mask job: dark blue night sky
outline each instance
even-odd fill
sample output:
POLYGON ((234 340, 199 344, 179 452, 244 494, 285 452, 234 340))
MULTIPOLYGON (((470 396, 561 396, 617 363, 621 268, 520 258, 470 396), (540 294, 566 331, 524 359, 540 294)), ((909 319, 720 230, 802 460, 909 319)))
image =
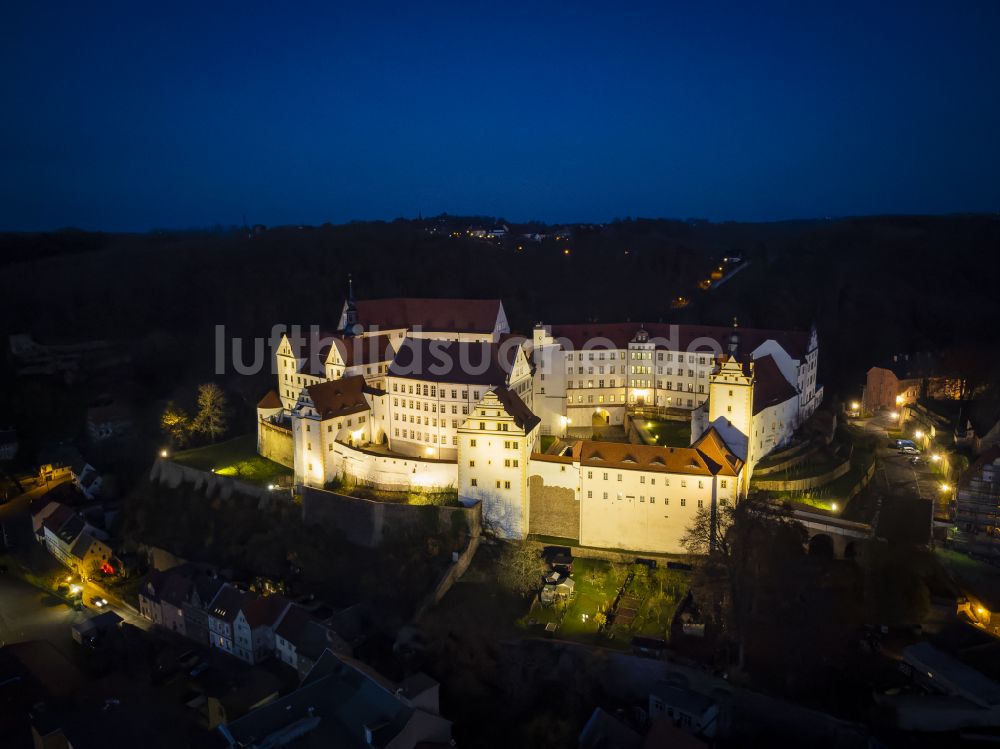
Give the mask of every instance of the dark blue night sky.
POLYGON ((1000 209, 1000 2, 867 2, 848 9, 845 3, 539 2, 527 3, 234 3, 123 3, 93 11, 89 3, 9 2, 0 11, 0 229, 143 229, 257 222, 270 225, 454 213, 498 214, 511 220, 600 221, 627 215, 755 220, 879 213, 943 213, 1000 209))

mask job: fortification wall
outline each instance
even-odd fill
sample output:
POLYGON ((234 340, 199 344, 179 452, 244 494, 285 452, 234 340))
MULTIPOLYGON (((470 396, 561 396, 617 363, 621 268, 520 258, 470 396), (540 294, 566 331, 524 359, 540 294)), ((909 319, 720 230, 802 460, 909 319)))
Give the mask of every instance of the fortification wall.
POLYGON ((476 537, 481 531, 481 510, 479 504, 469 507, 459 507, 428 505, 415 505, 366 499, 308 487, 301 487, 303 522, 319 524, 325 528, 343 533, 351 543, 374 549, 382 545, 389 530, 414 530, 428 532, 464 532, 476 537))
POLYGON ((258 421, 258 453, 262 456, 286 467, 294 469, 294 448, 291 430, 263 421, 258 421))
POLYGON ((579 540, 580 526, 580 503, 578 498, 579 470, 572 462, 550 462, 533 458, 529 463, 528 478, 529 504, 530 508, 528 530, 531 534, 555 536, 579 540))

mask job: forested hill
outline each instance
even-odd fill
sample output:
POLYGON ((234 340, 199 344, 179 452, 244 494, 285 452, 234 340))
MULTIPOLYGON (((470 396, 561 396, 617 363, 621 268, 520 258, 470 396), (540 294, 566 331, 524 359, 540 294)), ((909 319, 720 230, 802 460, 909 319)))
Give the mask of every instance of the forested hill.
POLYGON ((0 265, 5 283, 0 305, 3 333, 28 331, 43 342, 82 338, 121 338, 154 347, 165 362, 176 354, 178 368, 210 366, 214 326, 223 322, 234 335, 264 335, 276 321, 333 326, 338 319, 348 273, 353 273, 358 296, 454 296, 503 298, 512 326, 526 332, 535 321, 632 320, 727 323, 736 315, 743 326, 806 328, 815 321, 822 337, 821 378, 835 388, 856 383, 870 364, 894 352, 972 345, 983 351, 996 349, 998 306, 994 264, 1000 245, 1000 217, 992 216, 886 217, 760 224, 627 220, 596 226, 552 228, 510 225, 512 233, 502 243, 449 236, 471 224, 489 226, 491 220, 453 218, 268 229, 249 237, 245 231, 135 235, 70 232, 0 235, 0 265), (697 285, 725 255, 740 253, 748 267, 717 290, 699 292, 697 285), (529 231, 551 233, 539 244, 518 236, 529 231), (687 309, 672 309, 670 301, 680 295, 692 299, 687 309))

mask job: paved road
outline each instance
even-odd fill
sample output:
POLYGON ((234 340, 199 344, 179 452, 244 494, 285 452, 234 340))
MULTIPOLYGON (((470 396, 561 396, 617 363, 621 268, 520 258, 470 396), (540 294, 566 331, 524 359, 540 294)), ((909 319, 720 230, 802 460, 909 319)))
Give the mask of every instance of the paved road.
POLYGON ((75 623, 93 615, 88 611, 77 612, 57 597, 45 593, 11 574, 2 574, 0 578, 0 645, 33 640, 46 640, 71 659, 75 654, 75 644, 72 640, 70 627, 75 623))
POLYGON ((882 489, 885 495, 905 502, 909 500, 927 500, 929 504, 927 522, 931 535, 936 510, 947 518, 947 497, 941 490, 942 480, 932 469, 929 461, 930 454, 926 452, 921 453, 921 462, 916 465, 910 464, 910 456, 900 454, 892 442, 887 430, 896 428, 897 422, 885 411, 872 418, 852 421, 854 425, 862 426, 866 432, 875 436, 878 442, 877 455, 876 486, 882 489))
MULTIPOLYGON (((67 642, 71 642, 70 625, 106 609, 93 607, 91 602, 94 597, 102 597, 108 600, 112 609, 127 622, 145 629, 152 625, 112 593, 93 582, 84 584, 83 599, 86 607, 84 611, 76 612, 58 598, 48 595, 16 577, 12 570, 0 576, 0 641, 13 642, 36 639, 48 639, 59 648, 62 637, 56 634, 56 625, 61 629, 67 642)), ((42 496, 54 487, 50 485, 32 490, 0 506, 0 524, 5 530, 11 556, 18 562, 37 574, 43 576, 69 573, 47 551, 43 545, 36 542, 32 534, 29 503, 42 496)))

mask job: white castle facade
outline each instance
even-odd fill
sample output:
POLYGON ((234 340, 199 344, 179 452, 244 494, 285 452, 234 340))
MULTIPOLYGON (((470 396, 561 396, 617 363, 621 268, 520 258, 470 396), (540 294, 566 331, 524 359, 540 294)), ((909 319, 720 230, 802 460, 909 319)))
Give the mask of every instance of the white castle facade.
POLYGON ((285 335, 276 351, 277 386, 258 403, 258 449, 261 454, 293 468, 296 483, 321 488, 338 478, 394 490, 457 490, 460 502, 482 502, 484 522, 505 537, 518 538, 533 533, 566 537, 584 545, 658 552, 681 552, 680 538, 699 509, 735 501, 746 492, 754 464, 770 451, 786 442, 823 399, 816 384, 817 334, 715 327, 632 324, 536 326, 531 337, 512 335, 500 300, 388 299, 355 302, 349 293, 335 334, 285 335), (622 424, 630 415, 654 410, 691 413, 691 446, 666 447, 587 440, 594 428, 622 424), (563 438, 558 454, 543 454, 537 449, 542 434, 563 438))

